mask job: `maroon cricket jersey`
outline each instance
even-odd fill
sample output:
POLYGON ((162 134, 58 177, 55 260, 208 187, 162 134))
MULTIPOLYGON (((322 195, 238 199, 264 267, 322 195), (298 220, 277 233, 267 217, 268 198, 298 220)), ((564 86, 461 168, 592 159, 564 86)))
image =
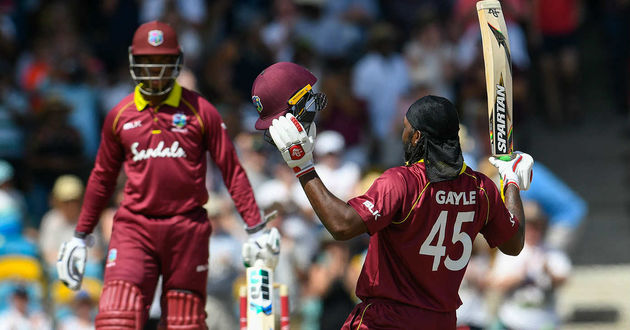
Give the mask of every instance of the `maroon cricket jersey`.
POLYGON ((206 176, 206 155, 208 150, 221 172, 225 183, 239 212, 249 227, 261 222, 260 213, 247 177, 237 157, 234 147, 227 134, 225 125, 215 107, 199 95, 176 84, 167 99, 159 106, 151 107, 138 90, 126 97, 107 114, 103 126, 100 145, 95 164, 88 182, 82 209, 76 231, 90 233, 98 222, 98 218, 114 190, 121 165, 123 165, 128 178, 124 190, 124 196, 121 206, 133 212, 152 217, 168 217, 188 212, 203 206, 208 198, 205 182, 206 176))
POLYGON ((457 293, 472 251, 472 242, 478 233, 482 233, 492 247, 502 244, 513 236, 519 227, 519 221, 508 212, 493 181, 484 175, 464 166, 457 179, 430 184, 425 171, 425 165, 422 161, 409 167, 402 166, 390 169, 381 175, 364 195, 352 199, 347 203, 356 210, 363 220, 371 237, 366 259, 357 284, 356 294, 360 299, 378 298, 391 300, 433 311, 446 312, 454 311, 462 304, 457 293))

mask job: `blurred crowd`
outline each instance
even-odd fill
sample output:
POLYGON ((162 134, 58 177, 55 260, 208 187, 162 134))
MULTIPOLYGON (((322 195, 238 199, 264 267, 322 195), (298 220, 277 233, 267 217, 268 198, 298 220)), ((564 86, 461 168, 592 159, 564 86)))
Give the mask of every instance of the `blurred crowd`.
MULTIPOLYGON (((322 227, 289 168, 253 128, 257 113, 250 100, 251 83, 264 68, 277 61, 291 61, 309 68, 319 79, 314 88, 328 96, 328 107, 317 116, 316 169, 329 189, 343 201, 366 191, 375 177, 388 167, 403 165, 402 116, 413 101, 426 94, 444 95, 456 104, 460 112, 462 145, 467 165, 496 179, 496 171, 488 163, 486 89, 475 0, 213 0, 120 0, 86 1, 0 0, 0 185, 0 330, 10 323, 21 329, 91 329, 99 295, 112 220, 124 186, 124 174, 110 206, 102 215, 81 291, 71 293, 56 280, 55 262, 59 245, 71 237, 79 214, 84 188, 99 145, 102 118, 117 102, 133 90, 126 53, 136 26, 156 18, 170 23, 178 32, 185 60, 179 83, 207 97, 221 113, 251 182, 261 209, 280 212, 273 224, 282 232, 282 251, 274 280, 290 287, 292 327, 304 329, 338 329, 357 301, 353 291, 367 245, 367 237, 337 243, 322 227)), ((567 0, 503 0, 512 53, 515 118, 517 148, 535 154, 535 150, 528 150, 528 127, 535 116, 556 127, 570 127, 583 118, 578 95, 581 27, 593 14, 604 19, 600 28, 609 39, 611 69, 623 72, 612 76, 615 110, 628 113, 629 2, 621 0, 593 1, 567 0)), ((518 320, 540 320, 533 324, 552 325, 560 321, 554 307, 554 291, 570 276, 571 264, 568 256, 587 210, 586 203, 539 161, 535 164, 532 188, 524 194, 528 222, 525 251, 517 258, 496 255, 479 236, 461 292, 464 304, 458 312, 462 324, 479 328, 529 328, 518 320), (487 291, 500 292, 499 304, 487 303, 487 291)), ((238 287, 244 283, 240 249, 246 233, 216 169, 209 167, 207 186, 212 195, 206 207, 213 226, 207 311, 211 329, 236 329, 238 287)), ((151 318, 160 318, 158 305, 151 318)))

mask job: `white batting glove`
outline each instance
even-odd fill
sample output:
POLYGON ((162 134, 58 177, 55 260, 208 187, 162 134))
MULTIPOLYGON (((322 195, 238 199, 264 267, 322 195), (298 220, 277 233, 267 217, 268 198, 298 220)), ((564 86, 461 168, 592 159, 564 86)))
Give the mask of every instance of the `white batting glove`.
POLYGON ((269 132, 276 146, 280 151, 285 161, 293 170, 297 178, 313 170, 313 158, 312 154, 314 146, 314 141, 316 133, 316 128, 315 123, 312 123, 308 134, 304 128, 294 116, 290 113, 273 120, 272 124, 269 128, 269 132))
POLYGON ((505 161, 495 157, 489 157, 489 162, 498 169, 500 175, 503 181, 503 187, 507 187, 508 184, 514 184, 521 190, 528 190, 533 176, 532 167, 534 162, 532 157, 528 154, 519 151, 515 151, 511 160, 505 161))
POLYGON ((243 244, 242 251, 243 260, 245 267, 250 267, 261 262, 265 266, 273 269, 277 265, 280 249, 280 235, 278 231, 275 227, 262 230, 250 235, 247 241, 243 244))
POLYGON ((72 290, 77 290, 80 288, 84 273, 87 259, 87 247, 91 247, 94 242, 93 236, 89 235, 84 239, 76 237, 73 237, 70 241, 62 243, 58 255, 58 259, 56 264, 59 280, 72 290))

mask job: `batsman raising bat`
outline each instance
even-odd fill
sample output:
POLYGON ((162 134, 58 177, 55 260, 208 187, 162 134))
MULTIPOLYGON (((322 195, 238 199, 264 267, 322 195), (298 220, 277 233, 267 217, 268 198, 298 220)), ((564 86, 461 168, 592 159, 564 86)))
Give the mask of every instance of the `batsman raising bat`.
POLYGON ((522 152, 517 158, 507 161, 490 158, 505 180, 505 203, 493 181, 464 164, 458 136, 459 121, 456 109, 449 100, 436 96, 426 96, 418 100, 409 108, 403 121, 402 139, 406 164, 386 170, 373 184, 365 194, 351 199, 346 203, 330 193, 318 175, 312 159, 313 145, 316 138, 315 124, 299 115, 305 112, 295 104, 313 105, 311 112, 315 113, 323 96, 313 93, 311 88, 316 78, 304 68, 291 63, 277 63, 262 72, 253 84, 252 97, 261 117, 255 126, 270 137, 286 162, 294 171, 319 219, 336 240, 347 240, 365 233, 370 235, 369 249, 357 284, 356 295, 361 299, 340 329, 456 329, 456 310, 461 303, 458 290, 471 255, 473 241, 478 233, 482 233, 490 245, 509 255, 519 255, 524 243, 524 216, 519 190, 528 188, 533 159, 522 152))

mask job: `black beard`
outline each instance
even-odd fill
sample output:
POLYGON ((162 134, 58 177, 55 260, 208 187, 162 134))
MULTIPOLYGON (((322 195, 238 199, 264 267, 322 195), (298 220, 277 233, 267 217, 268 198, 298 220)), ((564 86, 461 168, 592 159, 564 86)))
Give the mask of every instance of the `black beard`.
POLYGON ((405 155, 405 162, 407 166, 412 165, 411 163, 414 163, 424 158, 424 152, 425 154, 424 145, 424 136, 422 136, 418 142, 414 146, 411 142, 413 136, 412 132, 407 140, 410 142, 404 143, 403 141, 403 148, 405 155))
POLYGON ((411 157, 413 152, 413 148, 411 144, 411 142, 405 143, 403 141, 404 158, 405 162, 409 162, 410 158, 411 157))
POLYGON ((411 141, 413 137, 414 131, 413 131, 408 134, 407 144, 403 141, 404 158, 405 162, 409 162, 414 150, 414 146, 412 146, 411 141))

